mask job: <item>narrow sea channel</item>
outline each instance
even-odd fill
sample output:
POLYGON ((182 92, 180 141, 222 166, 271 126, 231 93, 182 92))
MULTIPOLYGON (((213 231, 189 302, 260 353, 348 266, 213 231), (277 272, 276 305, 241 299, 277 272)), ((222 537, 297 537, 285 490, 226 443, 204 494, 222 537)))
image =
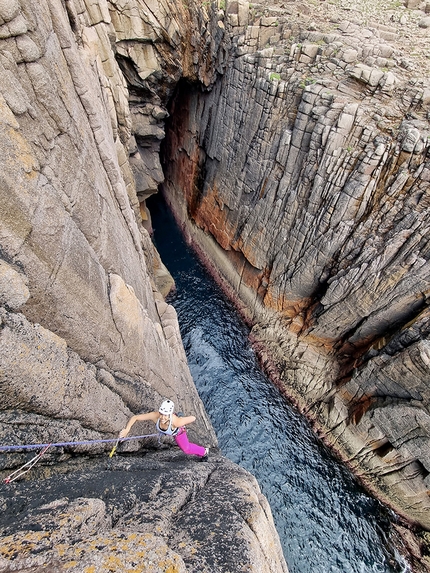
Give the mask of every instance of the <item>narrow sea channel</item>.
POLYGON ((176 281, 176 291, 168 300, 176 309, 192 376, 217 434, 222 453, 254 475, 270 504, 290 573, 396 573, 409 571, 391 543, 391 512, 363 491, 348 470, 335 460, 313 433, 307 421, 290 406, 261 371, 248 339, 249 330, 185 242, 172 216, 161 198, 150 201, 154 232, 154 241, 163 261, 176 281))

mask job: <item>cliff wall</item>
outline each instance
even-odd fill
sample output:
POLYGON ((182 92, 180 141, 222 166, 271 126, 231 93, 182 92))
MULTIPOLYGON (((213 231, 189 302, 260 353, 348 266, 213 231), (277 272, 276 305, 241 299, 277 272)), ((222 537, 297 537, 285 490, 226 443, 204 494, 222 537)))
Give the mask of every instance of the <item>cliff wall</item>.
MULTIPOLYGON (((142 225, 128 149, 132 135, 126 83, 115 60, 109 33, 113 30, 106 4, 96 5, 94 16, 81 5, 81 26, 76 15, 69 15, 60 2, 23 6, 14 1, 4 10, 2 31, 2 153, 3 161, 0 210, 1 221, 2 349, 2 413, 16 409, 62 419, 78 419, 82 434, 88 430, 117 432, 132 410, 154 407, 162 395, 181 400, 183 411, 196 407, 202 420, 206 418, 190 377, 174 311, 157 291, 154 278, 159 262, 149 236, 142 225), (98 404, 94 397, 99 391, 102 398, 98 404)), ((213 434, 206 419, 201 430, 213 434)), ((55 423, 49 423, 50 432, 56 432, 55 423)))
MULTIPOLYGON (((211 22, 206 11, 178 4, 91 0, 7 1, 0 4, 0 144, 2 161, 0 193, 0 441, 2 445, 85 441, 116 437, 132 413, 157 408, 163 395, 174 400, 179 410, 197 415, 190 438, 216 447, 216 437, 193 383, 185 358, 175 310, 163 300, 173 283, 150 240, 145 200, 163 179, 158 155, 167 103, 180 77, 188 77, 209 87, 223 58, 222 28, 211 22)), ((86 463, 75 454, 103 452, 113 444, 50 449, 44 456, 45 463, 25 481, 12 483, 2 499, 0 569, 4 571, 36 569, 118 571, 131 567, 149 571, 225 571, 236 560, 240 567, 256 571, 287 571, 269 509, 253 477, 214 452, 215 462, 206 466, 178 457, 162 459, 155 440, 146 441, 139 459, 107 468, 116 472, 103 474, 106 457, 86 463), (235 497, 237 514, 232 523, 237 536, 228 540, 231 557, 225 556, 225 530, 214 533, 211 518, 220 522, 231 512, 230 496, 235 497), (73 472, 71 482, 87 484, 80 488, 66 487, 66 473, 73 472), (201 535, 211 537, 210 547, 205 547, 201 535), (214 508, 214 492, 224 501, 214 508), (114 495, 119 483, 122 495, 114 495)), ((26 451, 1 454, 2 477, 32 457, 26 451)), ((153 432, 153 428, 135 425, 136 434, 153 432)), ((135 451, 140 445, 129 443, 123 450, 135 451)))
POLYGON ((282 4, 227 3, 225 24, 231 38, 230 63, 209 94, 196 85, 181 85, 172 103, 164 152, 165 175, 164 193, 193 241, 203 253, 252 325, 252 336, 267 369, 284 390, 315 423, 327 443, 334 447, 372 490, 408 519, 428 529, 430 525, 429 474, 430 470, 429 397, 429 254, 430 200, 429 121, 430 88, 428 70, 429 7, 424 3, 399 5, 388 2, 362 3, 289 2, 282 4))

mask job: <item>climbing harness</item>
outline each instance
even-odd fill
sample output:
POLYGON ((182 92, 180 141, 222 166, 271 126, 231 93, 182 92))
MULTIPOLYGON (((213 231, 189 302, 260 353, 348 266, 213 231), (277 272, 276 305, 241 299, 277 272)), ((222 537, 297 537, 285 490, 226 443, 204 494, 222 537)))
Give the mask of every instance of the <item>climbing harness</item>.
POLYGON ((115 443, 109 455, 110 459, 113 456, 120 442, 124 441, 135 440, 152 437, 159 437, 158 433, 122 438, 95 440, 70 442, 64 442, 45 444, 26 444, 20 445, 0 446, 0 452, 8 452, 20 450, 42 449, 37 455, 18 469, 13 472, 2 481, 7 484, 8 484, 25 474, 35 465, 50 447, 60 447, 69 446, 86 445, 115 442, 115 443))
POLYGON ((167 429, 165 430, 161 429, 160 426, 160 419, 157 420, 156 424, 156 428, 161 435, 166 435, 174 437, 175 436, 179 433, 180 428, 178 427, 174 429, 172 427, 172 416, 170 416, 169 424, 167 429))

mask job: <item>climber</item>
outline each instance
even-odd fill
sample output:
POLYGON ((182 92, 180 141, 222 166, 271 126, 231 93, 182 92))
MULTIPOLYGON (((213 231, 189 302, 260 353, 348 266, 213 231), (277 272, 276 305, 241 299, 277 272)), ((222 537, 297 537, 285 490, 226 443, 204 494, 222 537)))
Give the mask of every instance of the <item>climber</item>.
POLYGON ((199 445, 189 442, 187 435, 186 426, 196 420, 195 416, 180 417, 174 413, 174 405, 173 401, 167 399, 162 402, 158 412, 154 411, 147 413, 135 415, 131 417, 126 426, 119 434, 119 438, 126 438, 131 428, 136 421, 144 421, 149 420, 154 422, 158 431, 162 434, 168 435, 174 437, 176 443, 184 453, 197 455, 204 461, 208 460, 209 449, 199 445))

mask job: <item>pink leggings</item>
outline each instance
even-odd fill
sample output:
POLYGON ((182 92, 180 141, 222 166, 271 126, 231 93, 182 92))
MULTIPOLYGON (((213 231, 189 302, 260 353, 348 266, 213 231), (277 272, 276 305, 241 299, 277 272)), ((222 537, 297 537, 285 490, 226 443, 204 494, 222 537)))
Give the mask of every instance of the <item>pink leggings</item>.
POLYGON ((184 453, 189 454, 193 454, 202 457, 205 455, 205 448, 196 444, 189 442, 185 428, 182 428, 179 433, 175 437, 176 443, 184 453))

